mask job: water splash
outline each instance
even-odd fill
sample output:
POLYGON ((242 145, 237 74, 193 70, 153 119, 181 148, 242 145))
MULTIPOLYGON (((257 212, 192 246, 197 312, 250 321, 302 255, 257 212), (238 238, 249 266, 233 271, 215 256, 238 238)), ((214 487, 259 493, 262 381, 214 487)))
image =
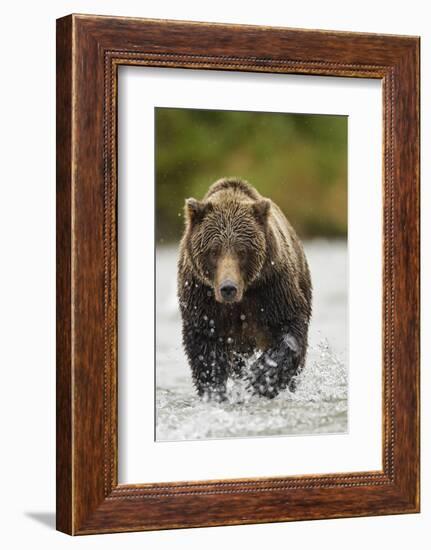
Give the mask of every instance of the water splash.
POLYGON ((250 395, 245 382, 241 380, 230 380, 227 389, 227 401, 223 403, 206 402, 195 396, 193 388, 177 390, 158 388, 156 409, 157 413, 157 440, 190 440, 233 437, 268 436, 347 432, 347 393, 348 381, 346 365, 333 351, 326 340, 322 339, 317 345, 309 348, 307 365, 298 377, 297 389, 295 393, 285 390, 272 400, 250 395))

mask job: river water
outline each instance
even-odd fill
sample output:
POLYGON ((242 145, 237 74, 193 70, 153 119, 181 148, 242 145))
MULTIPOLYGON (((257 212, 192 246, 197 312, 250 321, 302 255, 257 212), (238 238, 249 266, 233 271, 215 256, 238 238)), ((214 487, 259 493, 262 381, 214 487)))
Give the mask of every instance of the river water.
POLYGON ((347 359, 348 326, 347 309, 347 245, 345 241, 314 240, 305 243, 305 249, 310 267, 313 284, 313 314, 310 327, 309 346, 306 365, 300 376, 296 393, 286 390, 272 400, 249 395, 241 383, 229 384, 228 389, 228 400, 222 404, 202 401, 195 393, 188 365, 181 343, 181 321, 176 296, 176 270, 177 248, 164 246, 157 248, 156 259, 156 440, 163 441, 209 439, 231 437, 246 437, 309 434, 342 433, 347 432, 348 392, 347 359))

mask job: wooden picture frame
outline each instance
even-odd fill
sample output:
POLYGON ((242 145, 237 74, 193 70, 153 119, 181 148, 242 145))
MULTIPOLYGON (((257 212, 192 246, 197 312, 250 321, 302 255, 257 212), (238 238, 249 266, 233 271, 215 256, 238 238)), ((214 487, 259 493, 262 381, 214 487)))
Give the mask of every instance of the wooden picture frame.
POLYGON ((406 513, 419 512, 419 38, 415 37, 124 18, 72 15, 57 20, 57 529, 69 534, 82 534, 406 513), (384 167, 383 180, 384 201, 383 302, 383 470, 377 471, 269 478, 130 485, 118 485, 117 468, 117 247, 116 237, 117 67, 124 64, 145 66, 353 77, 381 79, 383 86, 384 167))

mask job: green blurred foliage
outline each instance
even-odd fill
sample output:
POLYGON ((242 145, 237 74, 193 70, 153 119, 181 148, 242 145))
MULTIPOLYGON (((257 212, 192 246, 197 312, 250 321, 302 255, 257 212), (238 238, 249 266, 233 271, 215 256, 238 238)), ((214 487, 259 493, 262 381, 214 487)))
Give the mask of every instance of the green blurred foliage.
POLYGON ((211 184, 221 177, 234 176, 246 179, 264 196, 269 197, 278 204, 301 237, 347 237, 347 116, 248 112, 189 109, 156 108, 156 192, 157 242, 167 242, 179 239, 183 229, 183 208, 185 199, 189 197, 202 198, 211 184))

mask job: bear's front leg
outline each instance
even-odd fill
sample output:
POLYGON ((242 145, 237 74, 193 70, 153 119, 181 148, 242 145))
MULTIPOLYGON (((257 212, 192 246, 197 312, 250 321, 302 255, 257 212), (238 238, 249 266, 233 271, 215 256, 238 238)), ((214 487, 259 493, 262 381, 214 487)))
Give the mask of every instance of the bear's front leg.
POLYGON ((192 376, 195 387, 199 396, 205 399, 221 402, 226 400, 226 385, 228 374, 228 369, 226 360, 223 355, 213 349, 209 351, 206 349, 196 356, 190 361, 192 370, 192 376))
POLYGON ((207 329, 200 327, 194 327, 188 330, 183 330, 183 341, 184 345, 191 369, 193 382, 199 396, 205 399, 212 400, 219 402, 226 400, 226 385, 229 371, 228 364, 227 355, 221 345, 219 345, 215 337, 207 329))
POLYGON ((263 396, 271 399, 277 396, 279 392, 289 387, 290 391, 295 391, 295 376, 301 371, 305 358, 306 344, 298 339, 290 332, 286 332, 279 337, 275 346, 266 351, 252 364, 248 375, 248 379, 252 392, 256 395, 263 396))

